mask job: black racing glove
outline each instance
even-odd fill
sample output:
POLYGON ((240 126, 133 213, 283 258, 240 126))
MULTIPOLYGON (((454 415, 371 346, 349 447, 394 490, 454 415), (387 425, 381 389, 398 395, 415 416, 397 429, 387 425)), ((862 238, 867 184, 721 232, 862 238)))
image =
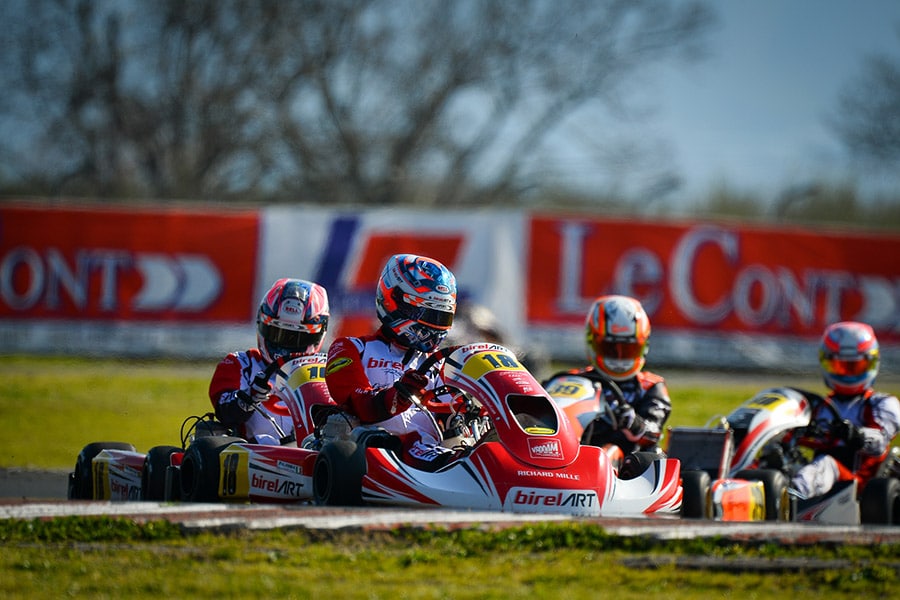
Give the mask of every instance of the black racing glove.
POLYGON ((859 428, 846 419, 844 419, 837 423, 833 430, 834 437, 844 441, 847 446, 857 448, 862 446, 863 438, 859 428))
POLYGON ((426 387, 429 382, 427 378, 416 370, 412 369, 405 372, 401 378, 394 383, 393 387, 387 390, 384 397, 384 406, 390 416, 394 416, 403 412, 411 406, 414 398, 421 400, 426 391, 426 387))

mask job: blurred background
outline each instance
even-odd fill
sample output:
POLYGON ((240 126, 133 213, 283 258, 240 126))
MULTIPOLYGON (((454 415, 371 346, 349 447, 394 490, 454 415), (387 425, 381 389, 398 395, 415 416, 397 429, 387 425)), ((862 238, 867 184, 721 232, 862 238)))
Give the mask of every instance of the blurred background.
POLYGON ((815 369, 816 339, 830 320, 849 318, 872 321, 889 357, 897 357, 900 328, 900 4, 889 0, 850 1, 472 0, 189 1, 8 0, 0 4, 0 199, 0 351, 209 356, 254 343, 252 319, 261 291, 279 275, 315 279, 328 287, 337 324, 332 334, 359 331, 371 325, 373 284, 386 255, 413 250, 447 261, 461 281, 461 302, 487 309, 510 344, 533 356, 575 362, 583 356, 580 328, 588 302, 599 293, 630 293, 648 304, 654 329, 650 363, 688 368, 815 369))

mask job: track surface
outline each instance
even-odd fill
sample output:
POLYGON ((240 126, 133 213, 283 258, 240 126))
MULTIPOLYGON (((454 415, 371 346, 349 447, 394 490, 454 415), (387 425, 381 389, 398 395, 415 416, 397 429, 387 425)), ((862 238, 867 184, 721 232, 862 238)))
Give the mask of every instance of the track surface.
POLYGON ((699 537, 720 537, 742 541, 764 541, 787 544, 811 544, 827 542, 862 545, 900 542, 900 527, 846 526, 791 523, 729 523, 661 518, 635 519, 607 518, 587 519, 580 517, 511 514, 494 512, 434 509, 403 509, 378 507, 356 508, 327 508, 304 504, 290 505, 75 501, 66 501, 67 473, 59 471, 34 471, 14 469, 0 469, 0 518, 34 519, 80 515, 114 516, 141 521, 164 519, 179 523, 188 531, 209 530, 300 528, 320 530, 349 529, 386 529, 404 525, 415 526, 464 527, 475 526, 499 528, 533 522, 578 520, 596 523, 610 534, 626 536, 647 536, 660 539, 689 539, 699 537))

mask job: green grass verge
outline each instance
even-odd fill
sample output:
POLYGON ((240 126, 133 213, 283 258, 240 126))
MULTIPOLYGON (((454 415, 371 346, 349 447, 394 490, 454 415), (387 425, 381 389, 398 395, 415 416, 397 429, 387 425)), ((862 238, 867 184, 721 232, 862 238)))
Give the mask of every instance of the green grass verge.
POLYGON ((849 547, 841 545, 789 548, 764 543, 737 544, 720 540, 669 541, 611 536, 595 525, 583 523, 536 524, 500 530, 478 529, 311 532, 299 529, 255 532, 184 534, 168 523, 137 524, 108 519, 70 518, 43 522, 0 521, 0 586, 6 598, 59 597, 121 598, 210 598, 214 597, 424 599, 591 598, 665 598, 669 600, 712 597, 771 598, 795 595, 823 598, 888 597, 898 584, 900 545, 849 547), (707 566, 697 569, 698 558, 707 566))

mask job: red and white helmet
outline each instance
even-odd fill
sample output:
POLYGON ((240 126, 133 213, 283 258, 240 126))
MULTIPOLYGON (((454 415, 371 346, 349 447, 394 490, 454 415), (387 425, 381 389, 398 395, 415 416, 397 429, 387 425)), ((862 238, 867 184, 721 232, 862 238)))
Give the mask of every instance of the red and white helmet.
POLYGON ((640 302, 633 298, 620 295, 605 295, 597 298, 590 308, 586 321, 586 337, 588 357, 594 366, 614 380, 621 381, 631 378, 643 368, 651 329, 649 320, 640 302))
POLYGON ((431 352, 439 346, 451 328, 456 308, 457 289, 455 277, 446 266, 434 259, 410 254, 398 254, 389 259, 377 283, 376 296, 376 307, 377 315, 385 330, 392 334, 396 342, 407 348, 413 348, 422 352, 431 352))
POLYGON ((330 315, 328 297, 325 288, 318 284, 303 280, 284 278, 275 282, 262 299, 257 316, 257 328, 258 348, 266 361, 270 362, 279 357, 291 354, 313 354, 319 351, 323 343, 330 315))
POLYGON ((871 387, 878 373, 879 363, 879 345, 872 327, 865 323, 846 321, 833 324, 827 327, 822 338, 819 351, 819 358, 824 377, 825 385, 836 393, 842 395, 859 395, 871 387))

